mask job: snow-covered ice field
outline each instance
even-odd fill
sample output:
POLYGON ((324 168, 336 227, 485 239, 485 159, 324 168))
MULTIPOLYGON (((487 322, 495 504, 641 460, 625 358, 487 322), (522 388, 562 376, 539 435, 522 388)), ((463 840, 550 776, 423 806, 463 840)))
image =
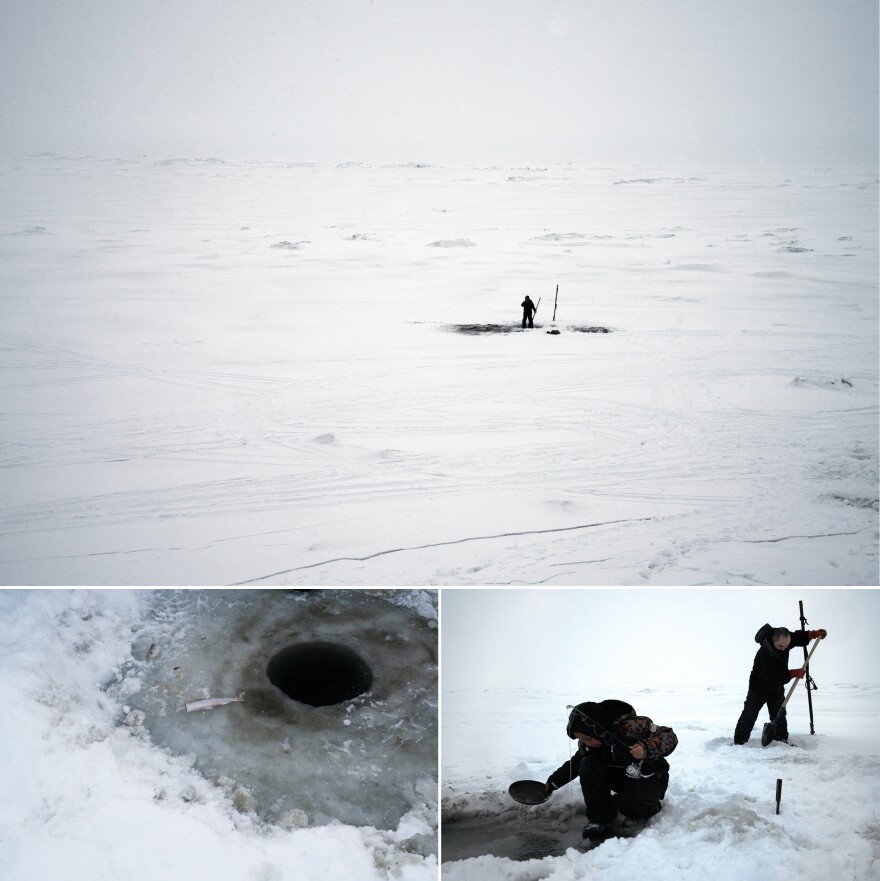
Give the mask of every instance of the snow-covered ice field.
POLYGON ((875 881, 880 875, 880 687, 824 682, 813 695, 816 734, 810 735, 807 702, 802 685, 789 703, 790 743, 760 747, 764 711, 747 746, 733 747, 732 734, 745 694, 745 678, 741 686, 592 688, 590 695, 524 689, 443 692, 443 722, 441 858, 444 881, 628 881, 637 875, 665 881, 753 881, 830 880, 875 881), (670 757, 670 782, 663 809, 635 839, 610 839, 586 854, 577 849, 585 820, 583 801, 577 781, 555 793, 547 803, 531 808, 518 807, 506 792, 514 779, 544 779, 569 757, 570 742, 565 733, 567 704, 613 696, 631 702, 638 712, 675 729, 680 743, 670 757), (779 816, 775 800, 777 778, 783 781, 779 816))
POLYGON ((422 591, 377 592, 187 591, 0 591, 0 786, 0 877, 6 881, 63 878, 73 881, 146 881, 159 878, 215 881, 432 881, 437 877, 437 802, 436 721, 421 734, 414 730, 436 712, 436 666, 414 658, 419 628, 436 633, 436 594, 422 591), (301 629, 321 638, 344 639, 370 661, 375 676, 371 693, 336 707, 297 707, 297 719, 281 718, 256 682, 245 683, 244 702, 187 714, 183 701, 225 696, 212 690, 255 675, 247 667, 261 651, 301 629), (363 806, 364 792, 382 823, 339 822, 363 806), (376 633, 384 628, 387 653, 407 658, 406 670, 382 658, 376 633), (149 662, 143 658, 154 640, 160 652, 149 662), (431 688, 418 680, 433 677, 431 688))
POLYGON ((0 581, 7 584, 620 584, 877 584, 878 241, 876 169, 737 165, 697 167, 287 165, 206 160, 108 161, 40 156, 0 163, 0 581), (516 325, 523 295, 542 298, 533 332, 461 334, 453 325, 516 325), (558 335, 549 335, 555 285, 559 284, 558 335), (588 326, 608 327, 608 334, 578 332, 588 326))

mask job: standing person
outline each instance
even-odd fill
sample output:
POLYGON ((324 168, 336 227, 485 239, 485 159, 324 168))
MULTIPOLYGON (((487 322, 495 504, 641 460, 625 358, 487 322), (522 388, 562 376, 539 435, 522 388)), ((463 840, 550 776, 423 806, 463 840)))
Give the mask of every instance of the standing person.
MULTIPOLYGON (((775 719, 784 702, 784 686, 793 678, 803 678, 804 669, 789 669, 789 652, 791 648, 805 646, 815 638, 825 639, 827 631, 823 629, 807 631, 801 630, 791 631, 784 627, 773 628, 770 624, 764 624, 756 634, 754 639, 760 646, 755 656, 743 709, 735 728, 734 745, 742 745, 748 741, 762 707, 766 704, 771 721, 775 719)), ((776 740, 787 741, 788 734, 786 713, 784 709, 777 725, 776 740)))
POLYGON ((523 309, 522 328, 526 328, 527 322, 529 328, 533 328, 533 317, 537 307, 535 305, 528 295, 526 295, 525 299, 521 305, 523 309))
POLYGON ((586 806, 587 824, 583 830, 583 837, 594 839, 604 838, 610 835, 619 812, 630 820, 645 819, 659 812, 669 781, 669 765, 665 758, 677 747, 677 737, 671 728, 656 725, 648 717, 636 715, 634 707, 622 701, 610 699, 597 702, 580 703, 572 709, 567 726, 568 737, 579 741, 577 753, 549 777, 545 785, 548 792, 579 778, 586 806))

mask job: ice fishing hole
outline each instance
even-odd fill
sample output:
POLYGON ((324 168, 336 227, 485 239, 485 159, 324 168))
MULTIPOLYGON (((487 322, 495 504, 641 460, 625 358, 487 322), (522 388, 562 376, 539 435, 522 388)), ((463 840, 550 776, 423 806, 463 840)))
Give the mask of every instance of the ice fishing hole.
MULTIPOLYGON (((468 335, 483 335, 516 333, 527 332, 518 324, 454 324, 446 327, 453 332, 468 335)), ((594 333, 605 334, 614 332, 613 328, 602 326, 573 325, 564 327, 563 330, 579 333, 594 333)), ((560 335, 561 331, 555 329, 546 331, 550 334, 560 335)), ((545 326, 542 324, 535 324, 534 330, 540 330, 545 326)))
POLYGON ((266 670, 270 682, 293 700, 313 706, 329 706, 354 698, 368 691, 372 683, 373 675, 371 668, 355 651, 344 645, 321 641, 314 641, 286 647, 271 657, 266 670))

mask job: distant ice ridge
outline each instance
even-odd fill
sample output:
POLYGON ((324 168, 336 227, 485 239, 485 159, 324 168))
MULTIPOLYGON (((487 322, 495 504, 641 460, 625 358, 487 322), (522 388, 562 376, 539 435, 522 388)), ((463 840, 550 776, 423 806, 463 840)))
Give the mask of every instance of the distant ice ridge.
POLYGON ((628 184, 652 184, 662 182, 667 182, 679 184, 689 182, 695 182, 703 180, 703 178, 695 177, 656 177, 650 178, 646 177, 644 178, 628 179, 623 179, 615 181, 615 185, 628 184))
POLYGON ((448 239, 435 241, 430 243, 430 247, 448 248, 463 247, 475 247, 475 243, 469 239, 463 238, 459 238, 457 239, 448 239))

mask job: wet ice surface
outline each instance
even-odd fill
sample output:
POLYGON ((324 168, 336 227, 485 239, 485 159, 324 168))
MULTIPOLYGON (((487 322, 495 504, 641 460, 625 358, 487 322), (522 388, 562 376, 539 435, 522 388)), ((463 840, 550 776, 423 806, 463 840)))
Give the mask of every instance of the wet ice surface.
MULTIPOLYGON (((166 591, 155 594, 132 645, 133 658, 120 673, 121 680, 112 684, 127 705, 127 724, 143 730, 155 744, 191 759, 202 774, 228 791, 238 810, 255 813, 260 819, 290 827, 322 825, 333 821, 391 829, 414 805, 436 803, 437 709, 436 630, 428 619, 381 596, 355 591, 166 591), (265 669, 274 654, 290 646, 317 641, 341 645, 356 652, 372 670, 373 681, 367 693, 330 706, 313 706, 290 699, 270 682, 265 669), (209 710, 186 712, 185 703, 201 699, 242 696, 244 700, 209 710), (153 643, 160 651, 153 661, 144 660, 153 643)), ((427 839, 416 846, 432 852, 436 843, 427 839)))
POLYGON ((459 861, 488 854, 516 861, 538 860, 551 856, 562 856, 570 847, 584 853, 601 845, 607 840, 633 838, 650 824, 625 830, 618 825, 613 834, 602 840, 584 839, 581 834, 586 821, 583 809, 577 810, 570 799, 557 799, 553 805, 504 807, 497 814, 464 816, 444 819, 442 830, 442 857, 444 862, 459 861))
POLYGON ((584 821, 579 824, 576 832, 572 829, 561 831, 557 823, 546 821, 546 811, 541 815, 532 808, 520 806, 511 810, 500 811, 498 815, 465 817, 443 822, 442 833, 443 838, 442 851, 444 861, 462 860, 487 854, 519 861, 562 855, 568 847, 580 847, 582 842, 580 831, 584 821))

